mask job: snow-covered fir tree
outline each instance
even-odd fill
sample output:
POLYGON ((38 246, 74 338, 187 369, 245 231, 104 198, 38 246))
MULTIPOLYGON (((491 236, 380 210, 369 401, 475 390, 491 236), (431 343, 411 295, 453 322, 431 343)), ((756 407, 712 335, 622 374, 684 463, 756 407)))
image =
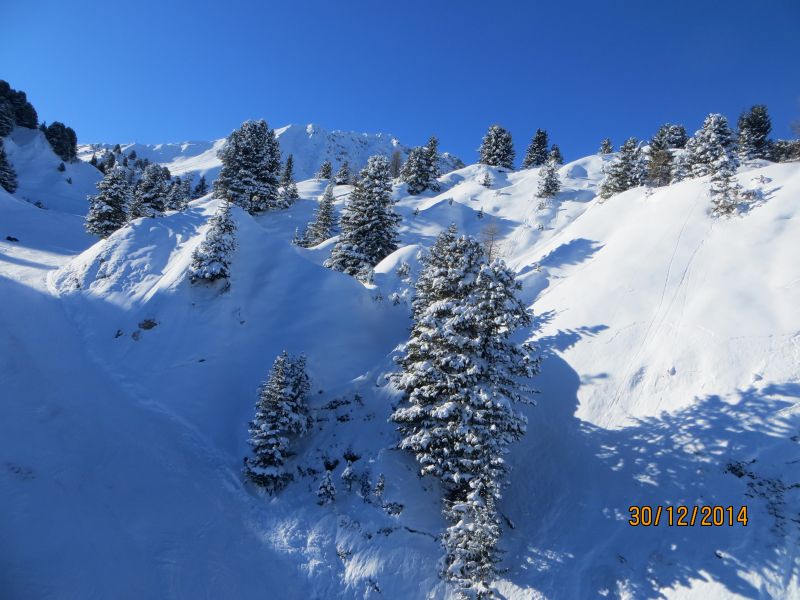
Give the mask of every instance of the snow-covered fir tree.
POLYGON ((527 169, 544 165, 548 158, 549 152, 548 147, 549 143, 547 131, 541 129, 537 129, 528 147, 521 166, 523 169, 527 169))
POLYGON ((427 166, 427 188, 433 191, 439 191, 440 187, 437 179, 441 176, 439 165, 438 137, 431 136, 426 144, 423 148, 427 166))
POLYGON ((620 148, 619 153, 612 162, 605 167, 605 177, 600 186, 599 195, 603 198, 608 198, 614 195, 643 184, 645 179, 645 166, 641 150, 636 138, 629 138, 620 148))
POLYGON ((157 164, 149 164, 145 169, 134 191, 134 197, 129 216, 132 219, 142 217, 156 217, 162 215, 165 209, 165 204, 170 187, 170 174, 168 169, 157 164))
POLYGON ((673 167, 673 157, 672 152, 668 149, 654 149, 651 145, 646 155, 646 183, 651 186, 658 187, 669 185, 673 177, 672 165, 673 167))
POLYGON ((308 379, 305 373, 305 357, 291 358, 285 350, 275 359, 268 378, 259 389, 254 418, 250 423, 248 443, 251 447, 252 455, 244 459, 244 472, 247 477, 270 493, 276 493, 292 480, 293 476, 285 461, 292 455, 291 445, 299 437, 307 432, 310 424, 307 406, 308 379))
POLYGON ((107 237, 120 228, 124 226, 128 219, 127 212, 132 201, 132 192, 126 171, 121 167, 115 167, 106 173, 101 181, 97 183, 98 194, 89 197, 89 206, 84 227, 89 233, 103 238, 107 237))
POLYGON ((330 161, 326 159, 321 165, 316 177, 319 179, 326 179, 330 180, 332 177, 332 165, 330 161))
POLYGON ((332 474, 330 470, 326 470, 321 481, 317 491, 318 504, 322 506, 335 502, 336 492, 332 477, 332 474))
POLYGON ((552 144, 548 157, 549 160, 554 160, 555 164, 560 166, 564 164, 564 158, 560 150, 560 147, 556 144, 552 144))
POLYGON ((345 160, 340 166, 334 178, 335 185, 346 185, 350 183, 351 179, 351 173, 349 165, 349 162, 345 160))
POLYGON ((381 260, 398 248, 397 227, 401 218, 394 212, 391 196, 391 183, 388 159, 383 156, 374 156, 369 159, 356 184, 341 217, 340 224, 341 233, 329 259, 325 262, 325 266, 351 275, 367 281, 372 268, 381 260))
POLYGON ((738 121, 738 146, 739 156, 742 160, 761 159, 770 159, 771 152, 769 136, 772 129, 771 121, 765 105, 755 105, 748 111, 741 114, 738 121))
POLYGON ((0 186, 8 192, 13 194, 17 188, 17 178, 16 173, 13 167, 10 163, 5 152, 2 138, 0 136, 0 186))
POLYGON ((287 158, 281 179, 280 184, 278 207, 283 208, 287 208, 293 204, 300 197, 294 180, 293 167, 293 156, 290 154, 287 158))
POLYGON ((407 183, 407 187, 409 195, 417 195, 428 189, 428 167, 424 149, 421 147, 415 147, 410 150, 406 161, 400 171, 400 179, 407 183))
POLYGON ((651 139, 649 145, 651 151, 675 149, 681 149, 685 147, 688 140, 687 134, 684 126, 680 125, 667 123, 661 126, 654 136, 651 139))
POLYGON ((401 434, 399 447, 413 453, 419 463, 421 474, 437 477, 444 489, 443 512, 449 526, 442 537, 445 553, 442 574, 470 597, 486 597, 496 561, 499 526, 496 503, 509 473, 504 458, 510 444, 525 432, 525 418, 512 407, 515 402, 523 401, 530 391, 520 380, 535 375, 539 363, 531 357, 530 348, 515 346, 509 339, 517 330, 531 326, 531 316, 516 294, 520 287, 511 271, 499 260, 489 263, 479 242, 457 234, 453 226, 439 237, 424 260, 413 303, 414 320, 410 338, 398 362, 402 370, 392 379, 406 397, 392 416, 401 434))
POLYGON ((603 155, 610 154, 614 152, 613 146, 610 138, 606 138, 602 140, 599 150, 599 154, 603 155))
POLYGON ((329 184, 326 189, 321 199, 313 220, 308 225, 302 236, 298 240, 298 245, 309 247, 315 246, 330 238, 334 233, 336 226, 336 218, 334 205, 333 184, 329 184))
POLYGON ((687 163, 692 177, 701 177, 714 173, 714 165, 720 163, 720 159, 724 157, 725 162, 733 161, 738 168, 738 160, 736 154, 736 147, 733 133, 729 127, 727 119, 721 114, 711 113, 704 121, 702 128, 696 132, 694 136, 688 140, 685 150, 687 163))
POLYGON ((206 181, 205 175, 201 175, 201 176, 191 195, 192 199, 197 199, 201 197, 206 195, 209 191, 209 187, 206 181))
POLYGON ((488 130, 482 141, 480 149, 479 163, 496 167, 502 167, 508 169, 513 169, 513 165, 515 154, 511 134, 505 129, 498 125, 491 125, 488 130))
POLYGON ((489 172, 485 172, 483 177, 480 182, 482 186, 487 188, 491 188, 493 181, 489 172))
POLYGON ((70 162, 77 159, 77 136, 74 130, 60 122, 56 121, 48 126, 44 127, 43 131, 55 154, 61 158, 64 162, 70 162))
POLYGON ((220 279, 227 279, 230 275, 230 264, 235 245, 235 237, 236 225, 231 214, 231 204, 227 200, 223 200, 214 216, 209 221, 209 225, 204 239, 192 254, 192 262, 190 268, 190 275, 193 283, 202 282, 211 282, 220 279))
POLYGON ((165 197, 165 210, 171 210, 181 211, 186 209, 191 198, 191 182, 188 176, 183 178, 177 176, 172 180, 165 197))
POLYGON ((278 187, 281 163, 279 146, 274 130, 270 129, 264 120, 244 122, 239 129, 229 135, 225 144, 217 154, 223 165, 213 186, 218 197, 227 199, 253 214, 279 207, 278 187))
POLYGON ((731 215, 737 208, 741 191, 741 187, 735 179, 735 166, 730 160, 722 159, 719 163, 714 166, 714 171, 711 177, 710 186, 710 192, 712 208, 712 214, 718 216, 731 215))
POLYGON ((561 185, 559 176, 557 170, 557 163, 553 160, 549 158, 539 171, 539 178, 537 196, 544 198, 551 198, 556 196, 560 190, 561 185))

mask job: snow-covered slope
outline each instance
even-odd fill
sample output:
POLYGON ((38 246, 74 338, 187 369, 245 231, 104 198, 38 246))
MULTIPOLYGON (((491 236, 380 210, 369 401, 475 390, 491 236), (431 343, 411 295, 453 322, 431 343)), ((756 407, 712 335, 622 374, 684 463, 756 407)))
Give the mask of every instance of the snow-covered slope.
MULTIPOLYGON (((290 245, 292 235, 310 217, 324 186, 313 180, 298 184, 302 199, 291 209, 254 218, 237 210, 238 233, 229 292, 190 285, 185 269, 216 202, 208 197, 193 202, 187 212, 138 221, 91 247, 77 217, 39 209, 0 192, 0 327, 8 340, 1 345, 0 496, 8 501, 0 519, 0 588, 13 597, 109 598, 116 597, 449 598, 437 577, 439 508, 433 483, 416 478, 413 460, 392 448, 396 435, 387 418, 398 396, 384 378, 409 325, 407 303, 419 254, 449 222, 477 237, 495 228, 506 259, 519 275, 523 296, 538 316, 531 336, 544 356, 537 406, 526 408, 530 433, 512 450, 513 475, 500 508, 505 516, 503 574, 496 586, 504 598, 800 598, 800 310, 800 163, 749 167, 738 174, 744 187, 761 189, 763 200, 734 219, 710 218, 707 180, 693 180, 649 192, 640 187, 602 202, 594 196, 605 157, 590 156, 560 168, 563 190, 552 202, 539 205, 537 169, 509 173, 474 164, 441 177, 442 193, 406 198, 403 185, 395 188, 403 246, 377 266, 374 287, 321 267, 334 240, 308 250, 290 245), (275 499, 263 496, 243 482, 239 472, 256 389, 278 351, 307 353, 315 428, 298 452, 296 480, 275 499), (630 504, 748 505, 748 527, 629 527, 630 504), (388 512, 340 481, 346 451, 356 455, 355 472, 386 475, 388 512), (320 508, 314 495, 325 460, 336 460, 336 503, 320 508), (408 262, 412 278, 397 276, 401 263, 408 262), (479 185, 487 170, 494 181, 491 190, 479 185)), ((350 187, 338 186, 336 206, 340 211, 350 187)))
MULTIPOLYGON (((327 130, 317 125, 289 125, 275 130, 280 143, 283 160, 290 154, 294 157, 295 176, 299 179, 309 179, 314 177, 325 159, 330 160, 335 171, 346 159, 353 170, 362 169, 369 157, 378 154, 390 157, 395 150, 400 151, 404 161, 410 148, 402 144, 390 134, 382 133, 373 134, 334 130, 327 130)), ((224 138, 210 142, 188 142, 151 145, 137 144, 122 144, 121 148, 126 154, 134 150, 137 156, 167 166, 173 175, 182 175, 189 173, 206 176, 209 181, 215 179, 221 165, 216 153, 224 143, 224 138)), ((100 153, 113 148, 113 144, 87 144, 79 147, 79 157, 88 161, 93 153, 100 153)), ((440 162, 441 172, 448 172, 461 165, 459 159, 447 153, 443 153, 440 162)))

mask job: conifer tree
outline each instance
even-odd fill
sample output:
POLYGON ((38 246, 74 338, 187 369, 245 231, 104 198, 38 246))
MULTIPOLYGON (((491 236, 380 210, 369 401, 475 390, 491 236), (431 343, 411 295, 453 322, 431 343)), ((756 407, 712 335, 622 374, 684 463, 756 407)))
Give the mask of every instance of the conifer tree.
POLYGON ((669 149, 659 149, 655 150, 651 147, 647 152, 646 163, 646 184, 656 187, 669 185, 673 177, 672 165, 673 167, 673 156, 669 149))
POLYGON ((284 351, 274 361, 268 379, 261 385, 254 418, 250 423, 248 443, 251 447, 253 456, 244 459, 244 472, 248 478, 272 494, 281 490, 294 476, 286 464, 286 460, 292 455, 291 445, 294 440, 307 432, 310 424, 307 407, 308 379, 305 373, 305 357, 292 358, 284 351))
POLYGON ((554 159, 550 158, 539 171, 538 190, 537 195, 542 198, 551 198, 556 196, 560 190, 561 185, 559 176, 557 170, 557 165, 554 159))
POLYGON ((669 124, 668 123, 661 126, 657 132, 650 141, 650 151, 654 152, 659 150, 680 149, 685 148, 688 139, 684 125, 669 124))
POLYGON ((724 159, 720 164, 716 165, 710 181, 710 190, 712 209, 712 214, 717 216, 730 215, 737 209, 741 188, 735 178, 735 169, 732 162, 724 159))
POLYGON ((335 176, 334 181, 336 185, 346 185, 350 183, 351 177, 351 173, 348 162, 346 159, 341 165, 335 176))
POLYGON ((435 136, 431 136, 427 144, 423 147, 423 151, 427 168, 427 189, 434 191, 439 191, 440 187, 437 179, 441 176, 439 165, 438 138, 435 136))
POLYGON ((279 202, 278 206, 281 208, 288 208, 300 197, 294 180, 293 169, 293 156, 290 154, 287 158, 280 183, 279 202))
POLYGON ((93 153, 90 159, 89 163, 100 170, 100 167, 99 167, 97 158, 96 153, 93 153))
POLYGON ((510 444, 525 434, 525 418, 512 407, 515 402, 523 401, 530 390, 518 381, 536 374, 539 361, 531 359, 530 348, 513 345, 510 340, 515 331, 531 326, 531 315, 515 295, 519 287, 511 271, 499 260, 489 264, 479 243, 467 237, 456 237, 453 227, 441 235, 425 260, 413 305, 414 322, 408 344, 398 362, 402 370, 393 379, 406 398, 392 415, 401 432, 400 448, 410 451, 417 458, 421 474, 436 477, 444 488, 443 513, 449 525, 441 539, 445 550, 442 575, 468 597, 487 597, 497 558, 499 523, 496 504, 509 472, 504 458, 510 444))
POLYGON ((392 153, 390 161, 390 174, 393 179, 399 178, 400 177, 403 164, 401 150, 395 149, 392 153))
POLYGON ((175 177, 172 181, 165 196, 165 210, 171 210, 181 211, 186 209, 191 195, 191 183, 187 175, 185 178, 175 177))
POLYGON ((280 149, 274 130, 270 129, 264 120, 244 122, 239 129, 231 133, 218 153, 222 166, 218 177, 214 184, 214 188, 218 196, 226 198, 253 214, 279 207, 280 203, 278 196, 278 180, 280 173, 280 149))
POLYGON ((315 213, 315 218, 307 227, 303 235, 298 241, 298 245, 309 247, 315 246, 330 238, 334 233, 336 226, 336 219, 334 205, 333 184, 329 184, 326 189, 324 194, 315 213))
POLYGON ((599 195, 603 198, 608 198, 614 195, 643 184, 645 177, 645 169, 643 157, 636 138, 629 138, 621 147, 617 156, 606 168, 606 175, 600 187, 599 195))
POLYGON ((209 190, 209 187, 206 181, 205 175, 201 175, 199 180, 192 193, 192 199, 196 199, 201 197, 207 194, 209 190))
POLYGON ((421 146, 410 149, 407 159, 400 172, 400 179, 407 183, 407 187, 409 195, 418 195, 427 189, 428 183, 428 167, 424 150, 421 146))
POLYGON ((374 156, 369 159, 356 184, 343 213, 340 224, 341 233, 329 259, 325 262, 325 266, 357 277, 362 280, 368 280, 372 267, 398 248, 397 227, 401 218, 393 211, 391 195, 391 183, 388 160, 383 156, 374 156))
POLYGON ((738 167, 738 161, 736 157, 734 138, 733 134, 728 125, 727 119, 723 115, 711 113, 704 121, 703 125, 687 143, 686 148, 686 158, 692 177, 700 177, 714 173, 714 167, 723 157, 726 162, 731 161, 735 164, 734 168, 738 167))
POLYGON ((560 166, 564 164, 564 159, 559 147, 557 144, 552 144, 548 158, 550 160, 554 160, 555 164, 560 166))
POLYGON ((127 179, 127 175, 124 169, 119 166, 111 169, 106 173, 101 181, 97 183, 98 194, 89 197, 89 208, 86 218, 85 229, 91 234, 106 238, 114 232, 125 225, 128 219, 127 211, 132 199, 132 191, 127 179))
POLYGON ((738 147, 739 155, 742 160, 759 159, 768 159, 770 155, 770 144, 769 135, 772 129, 771 121, 765 105, 755 105, 747 112, 742 113, 738 121, 738 147))
POLYGON ((332 478, 331 470, 326 470, 321 481, 317 492, 318 504, 322 506, 333 503, 335 501, 336 491, 332 478))
POLYGON ((513 169, 513 163, 515 155, 511 134, 499 125, 491 125, 488 130, 482 141, 479 160, 481 164, 509 169, 513 169))
POLYGON ((544 165, 547 161, 549 153, 548 146, 549 143, 547 131, 541 129, 537 129, 527 149, 522 165, 523 170, 544 165))
POLYGON ((605 138, 601 143, 599 150, 599 154, 604 155, 613 153, 613 146, 610 138, 605 138))
POLYGON ((6 99, 11 106, 14 116, 14 121, 17 126, 35 129, 38 124, 38 116, 35 109, 27 99, 25 92, 12 89, 6 81, 0 79, 0 99, 6 99))
POLYGON ((690 168, 687 157, 686 152, 681 152, 676 154, 676 155, 673 159, 671 167, 671 176, 670 183, 676 183, 684 180, 690 177, 690 168))
POLYGON ((227 201, 222 201, 216 213, 209 221, 209 225, 204 239, 192 254, 192 262, 190 268, 190 274, 192 283, 205 282, 211 282, 221 279, 228 279, 230 275, 230 264, 232 255, 235 248, 235 236, 236 226, 231 214, 231 204, 227 201))
POLYGON ((326 159, 322 164, 317 175, 317 179, 332 179, 332 165, 330 161, 326 159))
POLYGON ((0 186, 12 195, 17 190, 17 178, 16 173, 9 161, 5 152, 2 138, 0 138, 0 186))
POLYGON ((0 137, 4 137, 10 134, 15 126, 14 112, 11 104, 7 98, 0 97, 0 137))
POLYGON ((165 204, 170 187, 170 174, 168 168, 155 164, 149 164, 145 169, 142 176, 135 189, 133 202, 130 209, 130 219, 144 217, 155 217, 163 215, 165 204))

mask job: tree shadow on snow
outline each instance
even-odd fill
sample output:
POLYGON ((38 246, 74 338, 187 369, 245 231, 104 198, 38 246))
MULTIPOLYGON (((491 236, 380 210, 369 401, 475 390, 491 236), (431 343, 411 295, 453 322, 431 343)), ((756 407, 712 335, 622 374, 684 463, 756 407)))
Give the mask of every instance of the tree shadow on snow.
POLYGON ((542 392, 537 407, 529 409, 529 432, 510 457, 513 473, 501 510, 518 529, 508 528, 503 538, 505 579, 517 586, 539 590, 549 598, 631 597, 638 598, 663 598, 662 589, 691 585, 693 579, 716 581, 731 593, 748 598, 779 597, 798 569, 796 545, 800 532, 800 415, 795 407, 800 399, 800 384, 790 383, 740 390, 726 399, 716 394, 697 399, 683 410, 636 420, 632 425, 616 430, 604 429, 575 417, 580 383, 578 374, 557 353, 605 327, 600 326, 561 332, 538 341, 543 353, 542 373, 535 383, 542 392), (667 526, 633 527, 628 524, 630 505, 748 506, 748 526, 667 526), (747 576, 756 573, 775 585, 768 590, 757 587, 747 576))

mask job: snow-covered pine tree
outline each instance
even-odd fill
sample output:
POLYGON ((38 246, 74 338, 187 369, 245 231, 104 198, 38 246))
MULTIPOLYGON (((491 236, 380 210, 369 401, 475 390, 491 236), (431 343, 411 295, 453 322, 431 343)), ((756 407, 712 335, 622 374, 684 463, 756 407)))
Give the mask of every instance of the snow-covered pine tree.
POLYGON ((554 160, 555 164, 560 166, 564 164, 564 159, 559 146, 556 144, 552 144, 548 157, 549 160, 554 160))
POLYGON ((196 199, 201 197, 207 194, 209 190, 209 187, 206 181, 205 175, 201 175, 199 180, 192 193, 192 199, 196 199))
POLYGON ((77 137, 75 131, 71 128, 64 125, 63 123, 56 121, 51 124, 44 129, 45 135, 55 154, 61 158, 64 162, 70 162, 77 159, 77 137))
POLYGON ((150 217, 161 216, 165 209, 165 201, 170 188, 170 174, 168 169, 154 163, 146 167, 134 191, 134 198, 130 210, 129 218, 150 217))
POLYGON ((330 180, 332 177, 332 163, 327 159, 323 161, 317 174, 317 179, 326 179, 330 180))
POLYGON ((363 280, 367 280, 373 266, 398 248, 397 227, 401 218, 393 211, 391 195, 391 183, 388 159, 383 156, 374 156, 369 159, 356 184, 342 215, 340 223, 341 233, 329 259, 325 263, 326 267, 349 274, 363 280))
POLYGON ((168 189, 165 199, 165 210, 172 210, 181 211, 186 209, 191 198, 191 182, 188 176, 182 179, 179 175, 173 179, 168 189))
POLYGON ((427 167, 427 188, 433 191, 439 191, 440 187, 437 179, 440 177, 438 143, 438 138, 435 136, 431 136, 426 144, 423 148, 425 160, 427 167))
POLYGON ((482 164, 509 169, 513 169, 513 163, 515 155, 511 134, 501 126, 491 125, 481 143, 479 161, 482 164))
POLYGON ((348 161, 346 159, 340 166, 335 176, 334 181, 336 185, 348 185, 351 180, 351 173, 348 161))
POLYGON ((649 144, 651 151, 674 149, 681 149, 685 147, 688 139, 684 125, 670 124, 668 123, 661 126, 654 136, 651 139, 649 144))
POLYGON ((756 105, 751 107, 749 111, 742 113, 738 121, 738 148, 740 160, 761 159, 769 159, 771 152, 769 136, 772 129, 771 121, 765 105, 756 105))
POLYGON ((214 184, 218 197, 226 198, 253 214, 279 207, 278 180, 280 173, 280 149, 274 130, 270 129, 264 120, 244 122, 240 128, 230 134, 218 154, 223 166, 214 184))
POLYGON ((669 185, 673 177, 673 155, 669 149, 654 149, 650 147, 646 155, 646 183, 651 186, 657 187, 669 185))
POLYGON ((491 187, 493 183, 492 179, 488 171, 484 173, 484 177, 481 179, 480 183, 483 187, 490 188, 492 188, 491 187))
POLYGON ((714 164, 714 171, 711 177, 710 186, 710 192, 712 208, 712 214, 718 216, 731 215, 737 208, 738 202, 740 197, 741 187, 735 179, 735 166, 728 158, 721 158, 718 164, 714 164))
POLYGON ((424 149, 421 147, 415 147, 410 150, 406 161, 400 171, 400 179, 407 183, 407 187, 409 195, 418 195, 427 189, 428 185, 428 167, 424 149))
POLYGON ((555 160, 549 158, 539 171, 539 178, 537 195, 542 198, 551 198, 556 196, 560 190, 561 185, 555 160))
POLYGON ((333 503, 335 501, 336 491, 332 478, 331 470, 326 470, 321 481, 317 491, 318 504, 322 506, 333 503))
POLYGON ((714 165, 719 163, 721 157, 726 157, 725 161, 733 160, 737 168, 738 166, 734 137, 728 125, 727 119, 721 114, 711 113, 704 121, 703 125, 687 143, 685 149, 687 162, 691 176, 700 177, 714 173, 714 165))
POLYGON ((290 154, 287 158, 281 179, 278 204, 278 208, 287 208, 293 204, 300 197, 294 180, 293 169, 293 156, 290 154))
POLYGON ((4 137, 10 134, 15 127, 15 123, 13 107, 8 99, 0 96, 0 137, 4 137))
POLYGON ((336 226, 336 218, 334 206, 333 184, 329 184, 326 188, 315 214, 314 220, 308 225, 302 237, 298 240, 298 245, 309 247, 315 246, 330 238, 334 233, 336 226))
POLYGON ((209 226, 204 239, 192 254, 192 262, 190 268, 190 274, 192 283, 215 281, 219 279, 227 279, 230 275, 230 263, 232 254, 235 249, 235 236, 236 226, 231 214, 231 203, 223 201, 215 214, 209 221, 209 226))
POLYGON ((444 487, 443 512, 450 525, 442 537, 445 553, 442 574, 469 597, 486 597, 496 560, 499 526, 495 503, 509 474, 504 458, 510 444, 524 435, 526 419, 512 407, 530 391, 518 381, 538 372, 538 361, 531 358, 530 348, 516 346, 509 340, 516 330, 531 326, 531 315, 515 295, 519 288, 511 271, 499 260, 490 264, 477 240, 457 236, 453 226, 441 235, 424 261, 413 304, 414 323, 408 344, 398 362, 402 370, 392 378, 406 398, 392 415, 402 436, 398 446, 413 453, 420 465, 420 474, 436 476, 444 487))
POLYGON ((605 177, 601 184, 599 194, 603 198, 608 198, 614 195, 643 184, 645 175, 644 163, 640 147, 635 138, 629 138, 620 148, 619 153, 611 163, 606 166, 605 177))
POLYGON ((253 456, 244 458, 244 472, 246 476, 271 494, 278 492, 293 478, 292 472, 285 463, 292 454, 291 445, 296 438, 306 433, 310 424, 307 407, 308 380, 305 374, 305 358, 292 359, 284 350, 274 361, 268 379, 259 387, 254 419, 250 422, 248 443, 251 447, 253 456))
POLYGON ((127 211, 132 200, 132 191, 129 184, 126 171, 120 167, 115 167, 106 173, 101 181, 97 183, 98 194, 88 197, 89 205, 84 228, 91 234, 106 238, 114 232, 125 225, 128 219, 127 211))
POLYGON ((392 153, 390 161, 390 174, 393 179, 399 178, 400 176, 403 164, 402 155, 401 151, 399 149, 395 149, 392 153))
POLYGON ((549 143, 547 131, 541 129, 537 129, 528 147, 521 168, 527 169, 544 165, 548 158, 549 152, 548 147, 549 143))
POLYGON ((613 146, 610 138, 605 138, 601 143, 599 150, 599 154, 604 155, 613 153, 613 146))

